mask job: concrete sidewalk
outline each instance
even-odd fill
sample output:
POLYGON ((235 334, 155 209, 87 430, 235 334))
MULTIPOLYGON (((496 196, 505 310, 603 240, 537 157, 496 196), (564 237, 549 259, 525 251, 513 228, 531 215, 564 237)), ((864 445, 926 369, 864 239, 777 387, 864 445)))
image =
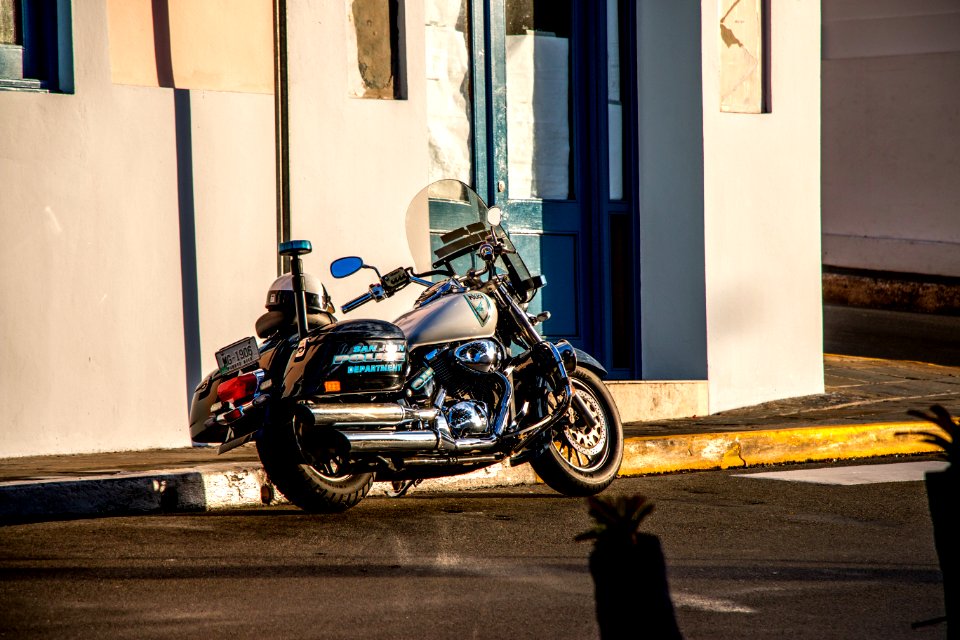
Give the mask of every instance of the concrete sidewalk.
MULTIPOLYGON (((905 411, 941 403, 955 412, 960 405, 960 368, 915 362, 826 355, 825 360, 826 393, 760 405, 700 418, 626 424, 622 476, 784 463, 926 453, 933 448, 904 433, 928 430, 932 425, 910 419, 905 411)), ((218 456, 214 447, 97 454, 0 459, 0 523, 114 514, 212 509, 257 506, 283 500, 267 481, 252 444, 218 456)), ((538 481, 528 465, 513 468, 498 465, 466 476, 426 481, 413 491, 450 491, 534 483, 538 481)), ((378 482, 373 493, 384 493, 378 482)))

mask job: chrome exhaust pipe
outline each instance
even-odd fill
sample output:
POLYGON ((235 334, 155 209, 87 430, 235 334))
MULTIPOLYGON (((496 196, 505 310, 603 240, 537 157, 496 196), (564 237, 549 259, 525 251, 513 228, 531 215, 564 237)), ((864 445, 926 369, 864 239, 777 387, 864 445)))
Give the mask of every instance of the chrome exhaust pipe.
POLYGON ((394 403, 364 403, 348 404, 313 402, 302 403, 297 406, 301 416, 311 427, 334 427, 348 442, 352 451, 377 454, 402 453, 429 453, 433 452, 466 453, 488 450, 499 442, 507 421, 509 402, 512 395, 512 386, 506 376, 495 372, 503 386, 503 392, 495 413, 490 435, 456 438, 439 408, 413 408, 394 403), (385 429, 417 421, 431 428, 423 430, 387 430, 385 429), (371 431, 355 429, 362 426, 379 428, 384 430, 371 431))
POLYGON ((298 405, 298 413, 309 428, 332 428, 346 439, 350 450, 374 453, 437 451, 440 447, 440 436, 435 426, 437 419, 443 419, 438 408, 412 408, 393 403, 356 403, 352 404, 307 402, 298 405), (418 421, 434 427, 434 429, 392 431, 387 429, 418 421), (358 427, 378 428, 372 431, 358 430, 358 427))
POLYGON ((434 453, 438 452, 465 453, 480 451, 492 448, 498 441, 497 436, 470 437, 456 438, 449 429, 443 416, 437 415, 434 430, 372 431, 361 431, 349 429, 337 430, 348 441, 351 451, 380 454, 395 453, 434 453))
POLYGON ((351 451, 374 453, 403 452, 434 451, 438 449, 439 441, 438 434, 433 431, 373 431, 375 432, 345 430, 340 432, 345 436, 350 445, 351 451))
POLYGON ((389 427, 417 421, 432 423, 440 413, 438 408, 418 409, 407 407, 394 403, 361 403, 351 404, 329 403, 300 403, 302 418, 308 419, 314 426, 363 426, 389 427))

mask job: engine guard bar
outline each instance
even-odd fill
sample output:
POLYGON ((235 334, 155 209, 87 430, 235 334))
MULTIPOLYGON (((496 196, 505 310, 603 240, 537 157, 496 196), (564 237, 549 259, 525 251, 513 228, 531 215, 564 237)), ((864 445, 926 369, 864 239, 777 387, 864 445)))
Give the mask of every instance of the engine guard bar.
POLYGON ((552 413, 535 423, 509 435, 517 440, 517 443, 510 448, 513 454, 519 453, 536 440, 536 437, 544 432, 558 422, 567 413, 573 396, 573 391, 569 382, 558 405, 552 413))

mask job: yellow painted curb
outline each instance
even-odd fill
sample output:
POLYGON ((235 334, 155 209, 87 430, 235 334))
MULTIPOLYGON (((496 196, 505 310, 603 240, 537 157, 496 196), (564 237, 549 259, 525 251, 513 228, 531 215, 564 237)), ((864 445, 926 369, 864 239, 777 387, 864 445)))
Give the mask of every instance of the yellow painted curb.
POLYGON ((625 476, 682 471, 733 468, 759 465, 936 452, 938 448, 920 440, 917 434, 937 428, 928 422, 902 422, 843 426, 794 428, 723 433, 710 433, 628 438, 624 444, 624 455, 620 475, 625 476))

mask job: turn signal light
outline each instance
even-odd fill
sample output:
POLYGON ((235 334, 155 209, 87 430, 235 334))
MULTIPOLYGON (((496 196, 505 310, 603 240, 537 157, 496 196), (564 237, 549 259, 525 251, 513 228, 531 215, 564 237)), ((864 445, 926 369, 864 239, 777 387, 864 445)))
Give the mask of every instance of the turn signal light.
POLYGON ((245 374, 229 380, 222 382, 217 389, 217 395, 220 401, 235 404, 254 395, 258 391, 260 377, 255 372, 245 374))
POLYGON ((341 386, 340 381, 334 380, 328 380, 324 382, 324 389, 326 393, 341 392, 341 386))

